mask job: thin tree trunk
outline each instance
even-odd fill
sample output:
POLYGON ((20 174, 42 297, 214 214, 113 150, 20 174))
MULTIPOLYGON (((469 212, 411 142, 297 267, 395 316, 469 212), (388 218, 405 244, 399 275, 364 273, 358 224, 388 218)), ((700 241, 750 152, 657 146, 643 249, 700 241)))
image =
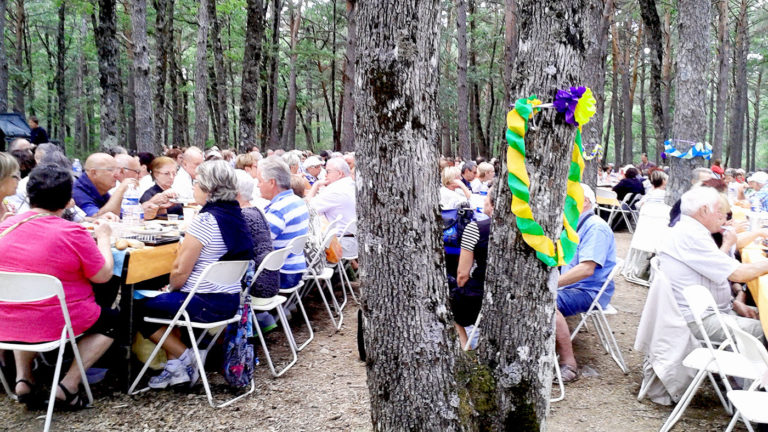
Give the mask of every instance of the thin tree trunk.
POLYGON ((754 106, 753 127, 751 160, 748 161, 748 166, 749 170, 754 171, 756 168, 756 154, 758 130, 760 118, 760 103, 761 87, 764 65, 759 66, 758 76, 754 91, 755 97, 754 106))
POLYGON ((469 104, 469 97, 467 85, 467 69, 468 65, 467 42, 467 9, 466 0, 456 0, 457 20, 457 45, 458 49, 457 72, 457 110, 458 136, 458 156, 467 161, 471 159, 468 110, 469 104))
POLYGON ((663 142, 669 136, 667 118, 663 101, 662 84, 662 66, 664 62, 664 50, 662 40, 662 28, 655 0, 639 0, 641 13, 645 29, 646 41, 650 50, 650 69, 649 92, 651 100, 651 111, 655 131, 656 143, 656 162, 659 163, 659 155, 663 148, 663 142))
POLYGON ((153 4, 156 11, 156 19, 155 23, 156 31, 155 35, 156 41, 156 64, 154 102, 155 142, 158 149, 167 145, 168 141, 168 118, 166 106, 166 85, 169 75, 168 71, 169 53, 172 49, 172 37, 170 33, 173 31, 173 17, 175 0, 153 0, 153 4))
MULTIPOLYGON (((16 30, 14 66, 18 71, 23 70, 23 35, 26 17, 24 5, 24 0, 17 0, 16 9, 16 20, 15 24, 16 30)), ((25 80, 23 74, 18 74, 13 83, 13 90, 14 102, 13 111, 21 113, 26 113, 24 96, 25 80)))
POLYGON ((730 36, 728 26, 728 0, 719 0, 718 5, 719 18, 718 23, 718 74, 717 89, 716 112, 714 127, 714 134, 712 142, 712 159, 718 159, 722 158, 723 142, 728 96, 728 74, 730 69, 729 65, 730 57, 729 53, 730 45, 730 36))
POLYGON ((62 0, 58 7, 58 20, 56 44, 57 48, 56 53, 56 84, 57 104, 56 121, 54 131, 54 136, 63 141, 67 136, 66 116, 67 94, 65 87, 65 62, 67 47, 66 49, 65 41, 66 1, 62 0))
POLYGON ((247 24, 245 45, 243 61, 243 71, 241 83, 240 124, 240 149, 244 150, 257 145, 257 137, 256 122, 258 90, 260 81, 259 65, 261 58, 261 44, 264 31, 263 9, 262 0, 247 0, 247 24))
MULTIPOLYGON (((537 259, 535 252, 523 242, 510 209, 511 193, 503 175, 498 184, 489 249, 489 256, 480 329, 483 339, 479 346, 480 374, 484 376, 483 385, 491 389, 484 404, 488 409, 480 413, 478 421, 484 430, 546 430, 546 418, 552 381, 555 336, 554 329, 555 294, 557 290, 557 270, 548 267, 537 259)), ((582 0, 549 2, 545 8, 535 2, 520 3, 519 21, 527 24, 520 27, 520 49, 517 59, 513 94, 523 98, 533 94, 552 98, 557 89, 567 88, 583 79, 585 59, 584 41, 568 30, 569 22, 582 23, 586 17, 587 3, 582 0)), ((576 128, 557 120, 555 110, 545 110, 540 114, 538 130, 526 133, 527 166, 531 177, 531 205, 533 213, 549 238, 557 237, 562 229, 561 210, 564 204, 570 157, 576 128)), ((507 167, 503 163, 501 172, 507 172, 507 167)))
MULTIPOLYGON (((705 111, 707 82, 706 76, 709 54, 710 1, 706 0, 679 0, 678 5, 678 41, 675 90, 675 107, 685 107, 685 109, 675 109, 672 130, 676 138, 693 142, 700 142, 704 140, 706 132, 706 115, 705 111)), ((691 169, 702 164, 703 158, 685 159, 672 157, 670 163, 670 173, 666 200, 668 204, 673 205, 690 186, 689 180, 691 169)), ((686 152, 690 146, 686 142, 676 141, 676 148, 682 152, 686 152)))
POLYGON ((329 112, 333 113, 331 124, 333 133, 333 147, 334 151, 341 151, 341 139, 340 132, 341 126, 340 122, 341 118, 341 112, 339 112, 337 116, 335 97, 336 99, 336 94, 335 90, 336 86, 336 77, 337 31, 337 22, 338 18, 337 9, 337 0, 332 0, 332 13, 331 40, 331 48, 330 77, 330 91, 331 99, 330 104, 331 108, 329 112))
MULTIPOLYGON (((671 22, 671 8, 667 8, 664 15, 664 28, 662 33, 664 44, 664 50, 662 66, 662 107, 664 115, 664 124, 666 133, 671 133, 672 127, 670 117, 670 101, 673 76, 672 77, 673 54, 671 22)), ((660 151, 663 150, 663 141, 660 142, 660 151)), ((660 139, 665 140, 667 137, 660 139)))
POLYGON ((641 62, 640 83, 640 104, 641 126, 641 152, 646 154, 648 153, 647 130, 646 107, 645 81, 646 77, 646 63, 643 55, 641 62))
POLYGON ((736 35, 734 51, 734 75, 732 104, 729 114, 730 119, 729 148, 729 159, 731 167, 738 168, 742 167, 742 158, 745 118, 747 107, 747 82, 746 63, 748 51, 748 25, 747 0, 741 0, 739 14, 736 23, 736 35))
POLYGON ((118 128, 119 117, 118 113, 120 86, 118 71, 118 63, 119 59, 116 36, 116 5, 114 0, 99 0, 98 24, 95 28, 95 39, 98 50, 101 94, 100 127, 100 145, 103 150, 119 145, 118 128))
POLYGON ((281 0, 273 0, 273 6, 272 29, 272 37, 270 59, 270 89, 271 99, 270 104, 271 120, 270 122, 269 149, 278 149, 280 140, 279 122, 280 116, 278 93, 279 71, 279 47, 280 19, 281 11, 283 4, 281 0))
POLYGON ((357 0, 346 0, 347 22, 347 40, 343 80, 344 94, 344 103, 342 108, 341 149, 345 152, 355 151, 355 140, 354 125, 355 120, 354 89, 355 85, 354 81, 356 56, 356 6, 357 0))
POLYGON ((614 22, 612 26, 612 61, 613 67, 612 84, 612 106, 613 118, 614 140, 615 164, 617 170, 623 163, 623 124, 622 113, 623 109, 619 106, 621 94, 620 85, 621 70, 623 67, 623 55, 620 54, 619 45, 618 23, 614 22))
POLYGON ((208 1, 216 1, 214 0, 201 0, 198 9, 197 19, 198 23, 197 46, 195 73, 195 110, 194 145, 204 150, 208 139, 209 123, 207 99, 208 87, 207 81, 208 73, 207 67, 208 63, 207 58, 207 45, 209 28, 208 1))
POLYGON ((632 21, 628 19, 625 23, 625 45, 622 66, 622 77, 621 81, 622 91, 622 116, 623 123, 622 127, 623 135, 622 143, 623 155, 622 159, 624 163, 629 164, 633 162, 633 138, 632 134, 633 124, 633 100, 631 92, 631 59, 632 21))
POLYGON ((296 132, 297 90, 296 73, 297 75, 298 43, 298 34, 302 18, 301 13, 302 1, 299 0, 296 5, 291 4, 290 17, 290 67, 288 87, 288 96, 285 119, 283 126, 282 140, 284 149, 291 150, 296 148, 295 138, 296 132))
MULTIPOLYGON (((469 105, 470 119, 472 130, 470 143, 472 156, 476 157, 482 153, 481 149, 485 147, 486 140, 480 117, 480 88, 478 82, 478 78, 475 78, 469 86, 469 105)), ((475 21, 476 17, 475 0, 466 0, 468 8, 469 26, 468 37, 469 35, 469 48, 468 73, 477 77, 476 27, 475 21)))
POLYGON ((84 77, 87 75, 85 54, 83 48, 88 37, 86 16, 82 15, 78 21, 77 64, 77 71, 75 75, 75 82, 74 97, 76 109, 75 116, 74 141, 75 148, 81 151, 87 151, 88 135, 88 128, 86 122, 86 107, 90 104, 85 96, 84 85, 84 77))
MULTIPOLYGON (((6 49, 5 36, 0 39, 0 112, 4 112, 8 111, 8 79, 9 81, 7 54, 6 49)), ((7 0, 0 0, 0 21, 0 35, 5 35, 6 14, 7 0)))
POLYGON ((221 29, 216 9, 216 4, 215 0, 209 0, 209 15, 211 26, 210 44, 213 52, 213 63, 215 75, 215 85, 216 91, 214 95, 215 105, 217 113, 216 122, 219 131, 215 139, 222 149, 230 147, 229 132, 229 122, 227 96, 228 96, 227 87, 226 74, 224 66, 224 54, 220 38, 221 29))
POLYGON ((359 236, 361 243, 378 245, 360 250, 363 291, 362 305, 366 330, 365 339, 372 424, 375 431, 411 430, 459 430, 458 388, 453 373, 458 352, 445 294, 444 262, 440 229, 434 221, 439 200, 433 185, 438 183, 436 142, 438 122, 439 1, 383 0, 358 3, 357 18, 359 51, 367 54, 358 57, 356 72, 356 140, 359 154, 358 171, 367 178, 377 178, 382 182, 361 182, 358 197, 359 236), (418 326, 402 325, 400 321, 419 322, 418 326))
POLYGON ((517 0, 505 0, 505 54, 504 71, 503 75, 505 90, 505 106, 508 106, 514 102, 515 96, 511 95, 511 85, 513 77, 514 65, 518 49, 518 29, 517 4, 517 0))
POLYGON ((161 148, 159 143, 155 141, 155 130, 151 81, 149 62, 149 49, 147 40, 146 21, 146 0, 133 0, 132 5, 132 28, 134 57, 133 58, 134 103, 136 126, 136 136, 137 150, 141 152, 148 152, 157 154, 161 148))

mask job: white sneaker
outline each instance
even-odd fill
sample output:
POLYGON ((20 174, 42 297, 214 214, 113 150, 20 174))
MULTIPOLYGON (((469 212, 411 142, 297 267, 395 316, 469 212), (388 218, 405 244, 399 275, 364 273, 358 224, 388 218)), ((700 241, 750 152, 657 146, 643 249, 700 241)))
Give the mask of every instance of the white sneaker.
POLYGON ((182 362, 183 367, 186 371, 189 378, 189 387, 194 386, 200 376, 196 361, 193 353, 191 349, 187 349, 183 355, 178 359, 182 362))
POLYGON ((173 386, 191 381, 186 367, 178 361, 169 361, 163 371, 158 375, 150 378, 148 385, 150 388, 157 389, 166 389, 169 385, 173 386))

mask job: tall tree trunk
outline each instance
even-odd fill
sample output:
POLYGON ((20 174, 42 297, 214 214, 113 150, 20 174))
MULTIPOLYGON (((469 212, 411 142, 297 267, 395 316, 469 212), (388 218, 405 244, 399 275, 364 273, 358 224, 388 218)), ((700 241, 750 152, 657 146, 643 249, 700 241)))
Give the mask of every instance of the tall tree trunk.
MULTIPOLYGON (((670 134, 672 130, 670 116, 670 103, 673 75, 672 77, 673 55, 673 44, 672 46, 673 37, 671 27, 671 7, 665 9, 664 20, 664 26, 662 34, 664 45, 664 50, 662 66, 662 106, 664 117, 665 130, 670 134)), ((660 147, 663 151, 663 140, 660 147)))
MULTIPOLYGON (((585 54, 584 85, 591 88, 596 101, 596 112, 591 121, 583 127, 583 133, 582 138, 585 151, 590 152, 602 143, 605 105, 605 85, 608 33, 613 12, 613 0, 590 0, 587 4, 587 12, 585 16, 585 40, 586 50, 585 54)), ((593 187, 596 187, 598 168, 601 160, 597 157, 591 161, 586 161, 582 181, 593 187)), ((608 154, 604 152, 604 158, 608 154)))
POLYGON ((246 36, 243 63, 243 71, 241 83, 240 124, 240 147, 242 151, 257 144, 256 120, 258 91, 260 80, 260 74, 259 65, 261 57, 261 44, 264 31, 263 10, 262 0, 247 0, 247 21, 246 36))
POLYGON ((331 124, 333 133, 333 147, 334 151, 341 151, 341 139, 340 132, 341 126, 340 122, 341 118, 341 111, 336 116, 336 90, 335 92, 336 82, 337 34, 337 22, 338 18, 337 9, 337 0, 332 0, 332 15, 331 38, 331 44, 330 81, 330 91, 331 99, 330 104, 331 108, 329 112, 333 113, 331 124))
POLYGON ((754 105, 753 127, 751 160, 748 161, 748 169, 754 171, 756 168, 756 155, 758 130, 760 118, 760 97, 762 88, 761 87, 764 65, 760 65, 757 79, 754 91, 755 96, 754 105))
MULTIPOLYGON (((1 37, 0 40, 0 112, 4 112, 8 111, 8 83, 9 79, 7 55, 5 37, 1 37)), ((0 21, 0 35, 5 35, 6 14, 7 0, 0 0, 0 21)))
POLYGON ((625 21, 625 28, 624 32, 625 38, 625 46, 623 55, 621 84, 622 88, 622 104, 623 124, 622 128, 623 132, 623 158, 622 156, 623 163, 630 164, 633 162, 633 138, 632 134, 633 130, 633 98, 631 94, 631 72, 632 64, 631 60, 632 20, 625 21))
POLYGON ((270 104, 271 120, 270 122, 269 149, 278 149, 280 140, 279 122, 280 116, 278 93, 279 71, 279 46, 280 20, 281 10, 284 3, 280 0, 273 0, 272 35, 270 61, 270 91, 271 99, 270 104))
POLYGON ((723 142, 728 95, 728 79, 730 55, 729 56, 730 42, 730 36, 728 26, 728 0, 718 0, 718 7, 719 16, 718 25, 718 51, 717 55, 718 63, 718 70, 716 112, 714 127, 714 134, 712 142, 712 159, 718 159, 722 158, 723 142))
POLYGON ((156 57, 156 64, 154 102, 155 138, 156 145, 160 148, 168 144, 168 118, 166 106, 166 84, 169 75, 168 71, 169 53, 172 49, 172 40, 174 4, 176 0, 153 0, 153 4, 156 11, 156 22, 155 20, 156 31, 155 35, 157 52, 156 57))
POLYGON ((458 389, 453 372, 458 351, 447 307, 441 235, 437 222, 438 200, 433 185, 438 183, 436 142, 438 122, 439 1, 383 0, 359 3, 357 13, 359 51, 367 54, 356 59, 356 141, 359 153, 358 168, 363 177, 382 179, 376 184, 362 181, 358 196, 359 237, 362 244, 378 244, 377 248, 360 248, 363 289, 362 305, 366 326, 367 367, 373 429, 377 431, 402 430, 459 430, 458 389), (421 323, 417 326, 402 326, 401 320, 421 323), (393 265, 401 270, 392 273, 393 265))
MULTIPOLYGON (((25 61, 27 68, 27 77, 34 77, 33 68, 33 62, 30 47, 31 43, 30 26, 25 24, 23 28, 24 28, 23 46, 25 61)), ((34 107, 35 101, 35 79, 29 79, 26 81, 27 99, 26 103, 28 107, 29 114, 35 115, 35 111, 34 107)))
POLYGON ((648 153, 647 130, 646 107, 645 81, 646 77, 646 66, 645 57, 643 56, 641 61, 640 84, 640 104, 641 126, 641 152, 646 154, 648 153))
MULTIPOLYGON (((489 377, 482 384, 496 390, 494 395, 484 401, 488 409, 478 420, 485 430, 546 430, 546 414, 548 409, 554 361, 554 314, 558 272, 539 261, 534 251, 523 242, 510 209, 511 193, 504 178, 499 180, 493 219, 480 332, 484 337, 479 346, 480 372, 489 377)), ((526 24, 520 28, 520 50, 518 54, 513 92, 518 98, 535 94, 547 101, 553 99, 557 89, 565 89, 583 80, 585 36, 583 26, 568 24, 585 22, 587 6, 585 0, 565 0, 548 3, 545 9, 538 3, 524 2, 520 4, 519 21, 526 24)), ((565 200, 567 179, 576 128, 556 119, 555 110, 545 110, 540 114, 538 131, 529 130, 526 137, 527 164, 531 179, 531 208, 548 238, 558 237, 562 229, 561 211, 565 200)), ((502 173, 508 169, 503 163, 502 173)))
MULTIPOLYGON (((24 0, 17 0, 16 9, 16 17, 15 28, 16 32, 15 47, 14 66, 17 71, 23 70, 23 36, 26 18, 24 0)), ((14 103, 13 110, 22 114, 26 112, 24 96, 25 80, 23 74, 18 73, 16 78, 13 83, 13 91, 14 103)))
POLYGON ((116 36, 116 7, 115 0, 99 0, 98 23, 95 29, 95 39, 98 50, 101 94, 100 127, 100 145, 103 150, 118 145, 118 134, 120 85, 118 71, 118 63, 119 59, 116 36))
POLYGON ((481 149, 485 148, 486 141, 480 117, 480 88, 478 83, 477 72, 476 31, 475 15, 476 13, 475 0, 467 0, 469 23, 469 48, 468 73, 476 77, 469 86, 469 101, 470 123, 472 128, 471 139, 471 153, 474 158, 484 152, 481 149))
POLYGON ((62 0, 58 7, 58 19, 56 45, 57 46, 56 55, 56 84, 57 104, 56 121, 53 136, 63 141, 67 136, 66 114, 67 98, 67 92, 65 88, 65 66, 66 52, 65 37, 66 1, 62 0))
POLYGON ((741 0, 739 14, 736 23, 736 34, 734 54, 734 84, 733 82, 734 93, 732 99, 732 105, 729 116, 731 121, 729 135, 729 159, 731 167, 738 168, 742 167, 742 158, 745 117, 747 106, 747 82, 746 63, 748 51, 748 27, 747 0, 741 0))
POLYGON ((344 94, 344 102, 341 114, 342 118, 341 139, 341 146, 343 152, 355 151, 355 135, 354 131, 355 119, 354 92, 355 83, 354 80, 355 72, 357 33, 356 30, 356 8, 357 0, 346 0, 347 22, 347 40, 343 80, 344 94))
POLYGON ((623 164, 623 127, 624 125, 622 115, 623 108, 619 105, 621 95, 620 84, 621 71, 623 68, 623 55, 621 55, 619 48, 619 42, 618 23, 614 22, 611 29, 612 33, 612 62, 613 66, 612 85, 612 106, 613 118, 614 140, 615 163, 617 171, 623 164))
POLYGON ((74 100, 76 109, 75 116, 74 139, 75 149, 79 150, 83 152, 87 152, 88 136, 88 128, 86 122, 86 107, 90 104, 85 96, 84 83, 84 79, 87 75, 84 46, 87 42, 86 38, 88 37, 86 16, 79 17, 77 26, 78 30, 77 55, 77 70, 75 76, 74 100))
POLYGON ((132 5, 132 29, 134 54, 133 59, 134 103, 136 126, 136 136, 137 150, 141 152, 148 152, 157 154, 161 147, 155 140, 155 130, 149 61, 149 49, 147 40, 146 21, 146 0, 133 0, 132 5))
POLYGON ((296 80, 298 52, 298 34, 302 19, 301 12, 302 1, 299 0, 296 5, 291 4, 290 17, 290 67, 288 87, 288 96, 285 119, 282 136, 283 144, 284 149, 291 150, 296 148, 295 138, 296 132, 297 91, 297 84, 296 80))
POLYGON ((513 103, 515 96, 511 94, 511 84, 513 79, 512 75, 514 70, 514 65, 518 49, 518 31, 517 0, 505 0, 505 48, 503 76, 505 92, 505 107, 513 103))
POLYGON ((197 18, 198 24, 197 46, 195 76, 195 110, 194 145, 205 150, 206 142, 208 138, 209 124, 207 98, 208 83, 207 82, 208 73, 207 68, 208 63, 207 58, 207 45, 209 28, 208 1, 216 1, 214 0, 201 0, 199 5, 197 18))
POLYGON ((210 44, 213 52, 213 63, 215 75, 215 85, 216 91, 213 96, 215 103, 217 115, 216 120, 219 132, 216 136, 216 140, 222 149, 230 147, 229 132, 229 122, 227 98, 228 94, 227 90, 226 71, 224 65, 224 52, 222 46, 220 34, 221 32, 220 23, 217 15, 216 4, 215 0, 209 0, 209 15, 211 26, 210 44))
MULTIPOLYGON (((706 0, 679 0, 678 5, 678 42, 675 87, 675 106, 686 109, 675 109, 672 129, 675 138, 695 142, 703 142, 706 132, 706 115, 705 111, 707 82, 706 78, 710 41, 709 29, 710 21, 710 2, 706 0)), ((670 164, 670 173, 666 200, 668 204, 673 205, 690 186, 689 180, 691 169, 702 164, 702 158, 684 159, 672 157, 670 164)), ((691 145, 678 141, 675 148, 685 153, 691 145)))
POLYGON ((655 131, 657 163, 659 155, 663 149, 663 143, 669 136, 669 129, 665 110, 666 106, 663 101, 662 84, 662 68, 664 61, 664 49, 662 41, 662 28, 655 0, 640 0, 640 11, 646 31, 645 32, 646 41, 650 50, 650 69, 649 92, 651 100, 651 111, 655 131))
POLYGON ((468 110, 469 102, 469 97, 467 85, 467 68, 468 64, 467 45, 467 30, 466 26, 467 14, 467 9, 466 0, 456 0, 457 20, 457 43, 458 49, 457 72, 457 110, 458 136, 458 156, 467 161, 471 159, 468 110))

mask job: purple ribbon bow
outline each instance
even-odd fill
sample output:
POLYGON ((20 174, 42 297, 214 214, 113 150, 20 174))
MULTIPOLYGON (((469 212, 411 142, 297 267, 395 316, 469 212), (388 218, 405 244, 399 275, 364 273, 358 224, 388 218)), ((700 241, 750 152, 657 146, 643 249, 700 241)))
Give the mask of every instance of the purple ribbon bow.
POLYGON ((578 87, 570 87, 569 91, 561 90, 557 91, 553 105, 557 111, 565 114, 566 120, 567 123, 572 125, 579 126, 574 117, 574 113, 579 100, 585 92, 586 88, 582 86, 578 87))

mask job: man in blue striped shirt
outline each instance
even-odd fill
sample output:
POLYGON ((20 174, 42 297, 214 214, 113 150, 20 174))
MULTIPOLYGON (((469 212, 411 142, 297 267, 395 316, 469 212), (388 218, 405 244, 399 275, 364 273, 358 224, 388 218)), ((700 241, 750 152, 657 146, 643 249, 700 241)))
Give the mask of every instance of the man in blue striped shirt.
MULTIPOLYGON (((288 165, 279 157, 272 156, 260 161, 257 172, 258 186, 263 198, 271 201, 265 208, 266 219, 270 226, 274 250, 286 247, 296 237, 307 234, 309 230, 309 213, 304 200, 294 194, 290 186, 291 174, 288 165)), ((305 257, 303 253, 289 254, 280 272, 280 282, 281 288, 289 288, 298 284, 306 267, 305 257)))

